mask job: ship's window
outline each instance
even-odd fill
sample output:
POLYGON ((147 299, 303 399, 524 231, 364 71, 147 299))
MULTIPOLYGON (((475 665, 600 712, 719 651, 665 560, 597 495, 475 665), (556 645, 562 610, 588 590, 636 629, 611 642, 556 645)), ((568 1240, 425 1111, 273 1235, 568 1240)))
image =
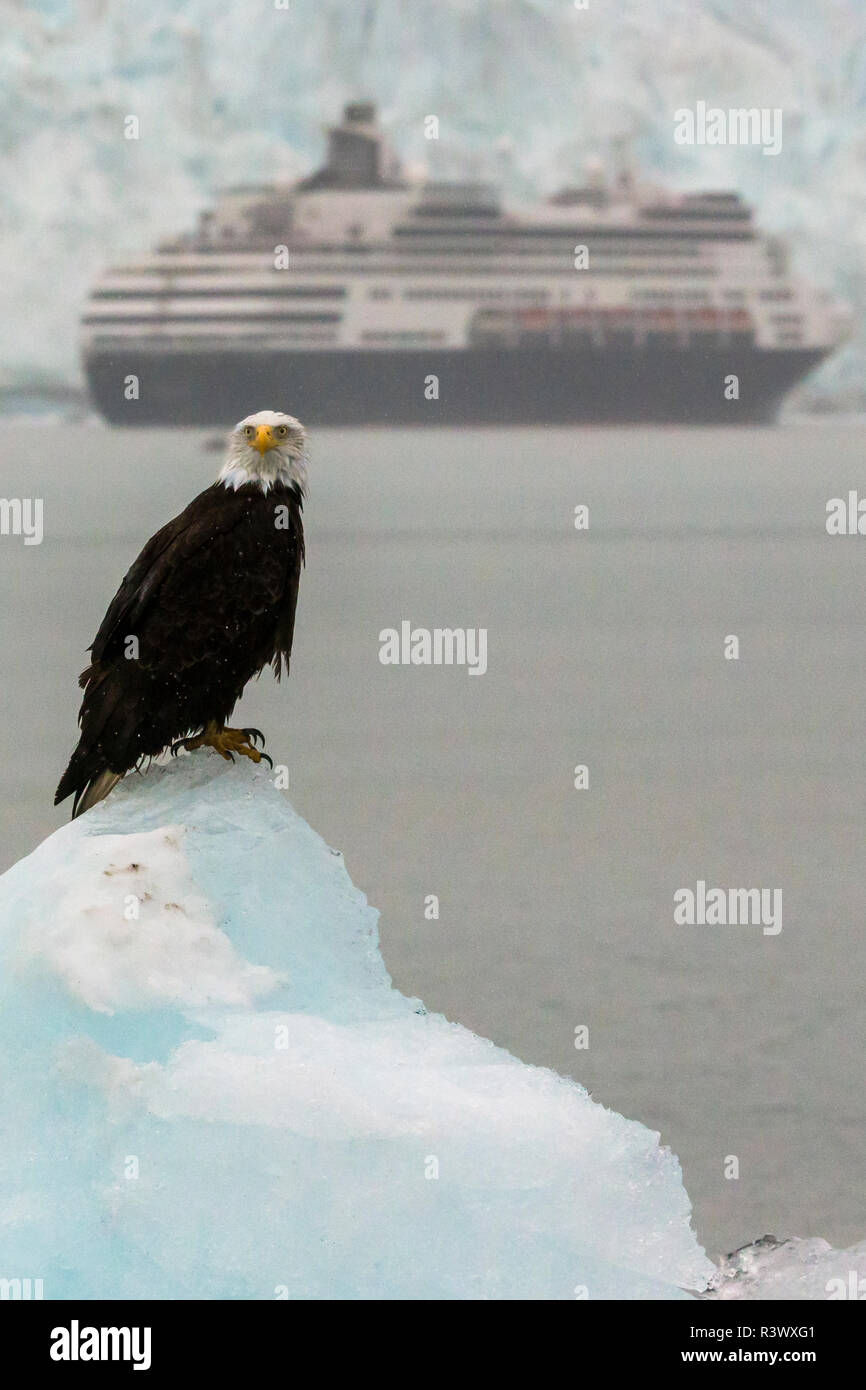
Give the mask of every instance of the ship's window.
POLYGON ((386 300, 391 299, 392 295, 390 290, 381 288, 370 289, 368 297, 372 300, 386 300))
POLYGON ((364 234, 364 228, 362 224, 358 223, 352 223, 347 226, 346 232, 348 237, 353 240, 359 240, 363 238, 364 234))
POLYGON ((404 299, 427 301, 442 300, 475 301, 479 299, 498 299, 502 297, 503 291, 471 288, 466 290, 456 289, 409 289, 404 292, 404 299))
POLYGON ((672 304, 684 307, 696 304, 705 304, 709 302, 710 296, 709 292, 697 289, 693 290, 681 289, 683 290, 637 290, 633 292, 632 299, 650 304, 672 304))
POLYGON ((455 289, 406 289, 402 297, 409 300, 450 300, 476 302, 480 300, 498 300, 505 298, 510 301, 523 301, 531 303, 543 303, 549 299, 549 292, 545 290, 531 290, 517 289, 505 291, 482 288, 470 288, 465 290, 455 289))
POLYGON ((445 340, 446 334, 440 331, 402 331, 398 330, 386 331, 379 331, 369 330, 362 333, 363 340, 370 341, 419 342, 440 342, 445 340))
POLYGON ((767 259, 771 273, 777 276, 781 276, 787 273, 788 261, 787 247, 779 239, 774 238, 768 241, 766 248, 767 259))

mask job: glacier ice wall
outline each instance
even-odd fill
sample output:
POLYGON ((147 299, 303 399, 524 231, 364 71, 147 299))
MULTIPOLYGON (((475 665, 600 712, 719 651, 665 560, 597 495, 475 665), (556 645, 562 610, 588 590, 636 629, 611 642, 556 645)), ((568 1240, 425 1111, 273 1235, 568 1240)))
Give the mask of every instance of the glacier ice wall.
POLYGON ((262 769, 227 765, 204 751, 126 781, 99 807, 56 833, 0 879, 0 1277, 43 1279, 45 1297, 671 1298, 704 1286, 713 1271, 689 1226, 690 1208, 677 1160, 648 1129, 603 1108, 572 1081, 525 1063, 393 990, 377 947, 377 915, 352 884, 341 859, 301 820, 262 769))
MULTIPOLYGON (((391 0, 300 0, 215 6, 208 0, 158 0, 134 8, 120 0, 37 0, 25 7, 5 1, 0 36, 0 128, 4 133, 4 177, 0 185, 0 310, 8 326, 0 352, 0 384, 76 375, 77 319, 89 282, 101 266, 189 226, 219 185, 297 175, 319 159, 321 126, 334 118, 344 100, 366 93, 378 100, 393 144, 409 163, 425 163, 438 175, 465 173, 502 177, 513 195, 549 190, 578 176, 586 155, 611 152, 626 141, 637 167, 681 186, 737 187, 757 204, 762 224, 791 238, 800 269, 864 310, 866 239, 866 9, 860 0, 631 0, 579 10, 568 0, 442 0, 434 7, 391 0), (672 143, 673 111, 700 99, 723 106, 780 106, 784 113, 784 149, 776 159, 747 148, 682 148, 672 143), (422 136, 425 114, 440 116, 440 140, 434 145, 422 136), (139 117, 140 139, 123 139, 124 116, 139 117)), ((823 367, 818 393, 860 405, 866 343, 858 341, 823 367)))

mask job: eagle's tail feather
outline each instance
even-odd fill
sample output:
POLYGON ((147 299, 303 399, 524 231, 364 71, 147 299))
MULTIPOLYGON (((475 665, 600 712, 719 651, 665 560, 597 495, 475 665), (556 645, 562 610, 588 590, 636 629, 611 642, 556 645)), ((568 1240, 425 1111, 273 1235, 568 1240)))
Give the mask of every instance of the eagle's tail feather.
MULTIPOLYGON (((73 794, 73 819, 107 796, 123 774, 112 771, 107 765, 106 757, 100 746, 101 736, 112 717, 116 722, 123 695, 123 686, 108 679, 109 671, 94 663, 83 672, 81 679, 87 689, 79 719, 83 726, 81 737, 58 784, 54 799, 55 806, 73 794)), ((124 764, 112 758, 116 766, 124 764)), ((135 731, 121 730, 127 734, 135 731)))
POLYGON ((57 787, 54 800, 55 806, 71 795, 74 797, 72 815, 73 819, 105 797, 120 779, 123 774, 112 771, 98 751, 85 748, 80 743, 71 756, 69 763, 57 787))
POLYGON ((73 804, 72 820, 84 813, 106 797, 121 778, 121 774, 115 773, 106 767, 91 778, 80 788, 76 792, 73 804))

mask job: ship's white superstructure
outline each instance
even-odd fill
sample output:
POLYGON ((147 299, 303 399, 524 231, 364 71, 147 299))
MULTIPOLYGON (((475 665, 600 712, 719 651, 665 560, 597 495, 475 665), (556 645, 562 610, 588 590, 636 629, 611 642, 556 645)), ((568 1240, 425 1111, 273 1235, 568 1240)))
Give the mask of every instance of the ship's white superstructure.
MULTIPOLYGON (((774 400, 845 335, 844 317, 830 300, 791 276, 784 245, 756 232, 751 212, 735 193, 674 194, 640 188, 625 177, 608 186, 594 167, 584 187, 565 190, 544 204, 504 208, 494 188, 480 183, 408 183, 389 154, 371 108, 363 103, 348 107, 343 123, 331 130, 328 162, 300 185, 229 189, 203 218, 197 231, 132 264, 110 269, 95 286, 85 316, 85 358, 98 401, 103 404, 106 361, 158 364, 155 380, 172 361, 179 368, 195 359, 217 371, 241 357, 298 367, 299 359, 339 358, 344 372, 355 364, 362 393, 376 381, 376 362, 460 363, 485 386, 492 353, 512 368, 534 350, 573 368, 579 357, 584 370, 595 361, 603 374, 611 360, 664 349, 675 362, 690 352, 699 359, 737 344, 753 363, 777 361, 785 370, 766 379, 774 400)), ((311 398, 308 418, 331 416, 308 369, 301 373, 311 398)), ((567 403, 567 382, 557 384, 550 418, 561 418, 567 403)), ((586 394, 576 390, 573 418, 585 417, 586 394)), ((370 398, 366 412, 371 420, 389 416, 370 398)), ((647 410, 636 378, 636 418, 647 410)), ((355 402, 356 418, 365 416, 363 398, 355 402)), ((479 419, 492 413, 479 401, 479 419)), ((628 396, 619 408, 628 419, 628 396)), ((683 416, 693 414, 684 397, 683 416)))

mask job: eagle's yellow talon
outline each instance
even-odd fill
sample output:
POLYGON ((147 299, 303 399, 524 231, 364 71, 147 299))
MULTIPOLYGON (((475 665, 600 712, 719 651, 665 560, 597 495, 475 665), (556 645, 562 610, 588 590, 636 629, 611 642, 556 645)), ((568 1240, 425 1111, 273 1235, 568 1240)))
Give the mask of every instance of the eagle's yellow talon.
POLYGON ((226 727, 220 728, 215 724, 209 724, 201 735, 181 740, 173 746, 173 751, 181 747, 189 751, 193 751, 201 747, 211 747, 227 761, 234 761, 234 755, 238 754, 248 757, 255 763, 260 763, 262 755, 249 740, 248 731, 226 727))

